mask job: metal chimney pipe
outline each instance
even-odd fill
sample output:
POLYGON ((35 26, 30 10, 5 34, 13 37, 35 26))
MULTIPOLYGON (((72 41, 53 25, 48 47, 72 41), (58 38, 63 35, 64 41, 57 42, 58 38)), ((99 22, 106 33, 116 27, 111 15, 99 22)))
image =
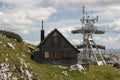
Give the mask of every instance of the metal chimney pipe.
POLYGON ((42 21, 42 25, 41 36, 41 43, 44 39, 44 32, 45 32, 43 28, 43 19, 42 21))

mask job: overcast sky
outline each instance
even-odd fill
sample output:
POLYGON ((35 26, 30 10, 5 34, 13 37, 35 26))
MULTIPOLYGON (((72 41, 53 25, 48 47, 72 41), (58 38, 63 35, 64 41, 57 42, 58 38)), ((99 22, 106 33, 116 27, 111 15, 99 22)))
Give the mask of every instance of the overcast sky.
POLYGON ((80 35, 82 34, 76 35, 71 34, 71 30, 73 30, 79 27, 80 28, 81 26, 80 19, 82 16, 82 9, 83 5, 85 5, 89 15, 93 16, 94 17, 99 16, 99 20, 97 24, 95 25, 102 29, 106 31, 106 33, 101 35, 94 35, 95 42, 102 45, 102 44, 106 46, 106 48, 120 48, 120 0, 0 0, 0 29, 3 30, 8 30, 17 33, 22 36, 22 37, 25 41, 30 42, 34 44, 39 44, 40 40, 40 33, 41 25, 41 21, 44 20, 44 28, 46 32, 46 36, 49 32, 56 28, 74 45, 75 45, 82 42, 82 37, 84 36, 80 35))

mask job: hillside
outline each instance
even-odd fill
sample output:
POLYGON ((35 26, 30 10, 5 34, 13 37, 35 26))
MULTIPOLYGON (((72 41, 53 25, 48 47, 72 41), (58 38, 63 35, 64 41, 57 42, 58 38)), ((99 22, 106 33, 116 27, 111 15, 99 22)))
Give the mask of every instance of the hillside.
POLYGON ((71 71, 70 68, 65 69, 56 67, 51 65, 49 65, 39 64, 35 62, 30 59, 31 53, 28 47, 31 46, 35 48, 35 46, 24 42, 17 42, 16 40, 7 38, 5 35, 1 35, 0 33, 0 80, 120 80, 120 70, 118 70, 109 65, 105 66, 90 66, 90 70, 88 71, 85 70, 80 72, 78 71, 71 71), (13 44, 14 48, 6 46, 7 44, 8 43, 13 44))

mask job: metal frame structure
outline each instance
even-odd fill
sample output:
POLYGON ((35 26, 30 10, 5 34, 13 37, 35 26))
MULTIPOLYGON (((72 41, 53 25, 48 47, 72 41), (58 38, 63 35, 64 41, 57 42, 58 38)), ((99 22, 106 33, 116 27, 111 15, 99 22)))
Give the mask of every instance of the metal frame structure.
POLYGON ((83 49, 83 56, 82 63, 87 64, 92 64, 94 62, 99 65, 106 65, 106 63, 104 59, 100 50, 101 49, 105 49, 105 47, 101 45, 97 45, 93 39, 93 35, 96 34, 103 34, 106 32, 103 30, 101 30, 97 28, 94 24, 97 22, 98 22, 98 15, 96 18, 92 18, 86 14, 88 13, 86 11, 85 13, 85 8, 83 5, 83 18, 81 19, 82 27, 82 28, 75 30, 72 31, 73 34, 82 34, 83 36, 83 43, 81 45, 77 45, 78 50, 79 49, 83 49))

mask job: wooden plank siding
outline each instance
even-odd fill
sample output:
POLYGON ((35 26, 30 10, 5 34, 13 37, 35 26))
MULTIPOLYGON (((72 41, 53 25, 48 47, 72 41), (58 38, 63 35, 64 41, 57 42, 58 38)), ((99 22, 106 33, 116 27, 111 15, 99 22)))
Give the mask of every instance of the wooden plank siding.
POLYGON ((78 63, 77 62, 77 57, 78 53, 79 53, 81 52, 77 50, 64 36, 56 29, 54 30, 50 33, 48 35, 38 46, 39 50, 38 56, 39 55, 37 59, 39 59, 38 62, 41 63, 49 64, 60 65, 64 65, 68 66, 74 64, 78 63))

